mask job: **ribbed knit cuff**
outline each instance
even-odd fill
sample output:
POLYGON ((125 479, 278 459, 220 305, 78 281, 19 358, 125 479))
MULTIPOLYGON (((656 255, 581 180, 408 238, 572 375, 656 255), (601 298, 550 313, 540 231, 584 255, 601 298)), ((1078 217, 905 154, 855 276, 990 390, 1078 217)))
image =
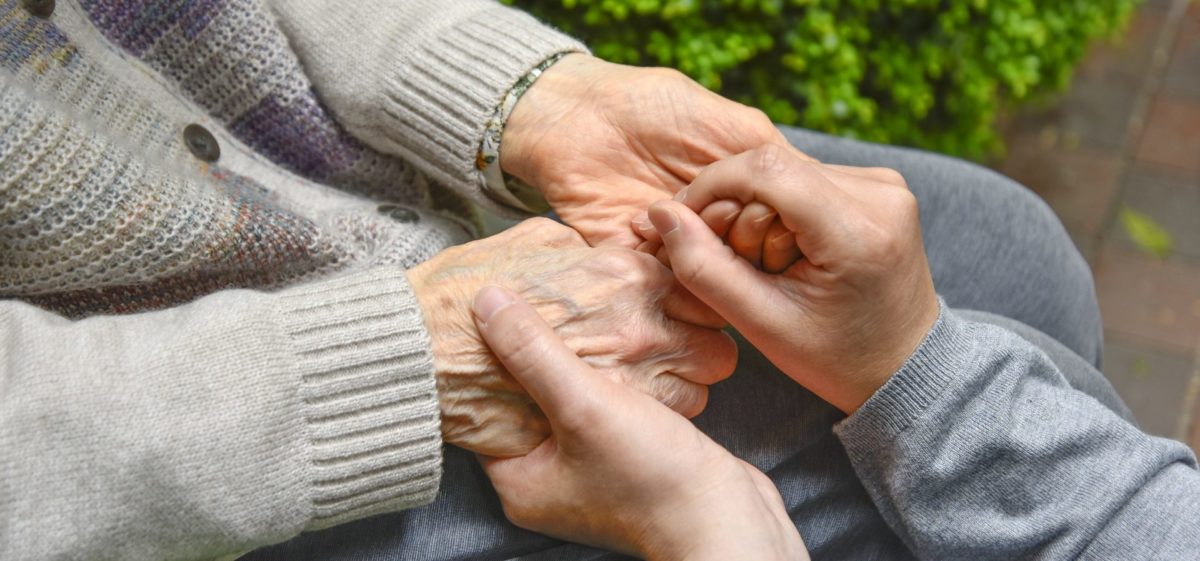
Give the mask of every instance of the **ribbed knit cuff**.
POLYGON ((295 345, 311 449, 311 474, 313 517, 306 530, 324 528, 375 514, 418 506, 432 501, 437 492, 441 469, 440 422, 430 343, 419 308, 403 270, 397 267, 356 273, 283 291, 279 299, 284 326, 295 345))
POLYGON ((383 83, 387 91, 381 126, 396 132, 388 137, 422 162, 428 174, 441 184, 455 188, 482 205, 502 213, 511 213, 513 209, 497 202, 487 195, 485 180, 477 159, 487 123, 510 89, 542 62, 559 53, 588 52, 583 44, 544 25, 523 12, 493 4, 439 29, 435 36, 412 38, 413 42, 402 47, 401 61, 383 83))
POLYGON ((938 319, 926 338, 900 369, 870 398, 851 416, 834 426, 834 430, 845 446, 865 450, 874 449, 876 445, 888 445, 926 411, 951 386, 969 358, 973 345, 966 322, 956 316, 942 301, 938 319))

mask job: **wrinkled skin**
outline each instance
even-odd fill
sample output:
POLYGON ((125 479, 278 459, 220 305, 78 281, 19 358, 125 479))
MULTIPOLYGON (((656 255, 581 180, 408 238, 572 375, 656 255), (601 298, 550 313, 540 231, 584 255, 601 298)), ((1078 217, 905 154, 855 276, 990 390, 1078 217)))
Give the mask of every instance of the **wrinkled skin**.
POLYGON ((644 240, 630 224, 631 219, 655 201, 667 199, 692 181, 707 164, 769 143, 795 151, 764 113, 716 95, 675 70, 615 65, 587 55, 569 55, 547 70, 521 99, 507 123, 501 146, 501 166, 507 171, 539 189, 558 215, 593 245, 636 247, 644 240))
POLYGON ((678 287, 669 271, 649 255, 621 248, 590 248, 577 232, 547 219, 532 219, 498 235, 447 250, 408 272, 431 335, 444 437, 448 443, 491 456, 514 456, 529 452, 546 438, 550 429, 543 414, 485 346, 473 322, 470 306, 475 293, 487 284, 503 285, 529 301, 573 351, 604 375, 655 398, 684 415, 695 416, 705 407, 708 385, 732 374, 736 361, 736 346, 719 328, 724 324, 707 307, 678 287))

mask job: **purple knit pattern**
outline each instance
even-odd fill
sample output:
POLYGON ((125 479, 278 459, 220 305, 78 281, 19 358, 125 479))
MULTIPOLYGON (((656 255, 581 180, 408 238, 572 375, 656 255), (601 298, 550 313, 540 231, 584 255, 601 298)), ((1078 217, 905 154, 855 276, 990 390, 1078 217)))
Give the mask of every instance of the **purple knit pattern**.
POLYGON ((19 71, 20 67, 33 61, 48 63, 52 60, 57 64, 68 65, 77 55, 76 49, 70 45, 67 38, 58 28, 26 15, 18 0, 1 0, 0 5, 0 66, 14 73, 19 71))
POLYGON ((180 0, 166 1, 144 0, 85 0, 80 3, 90 14, 94 23, 115 43, 119 44, 131 54, 139 57, 171 29, 178 28, 189 38, 194 39, 212 20, 224 3, 219 0, 180 0))
POLYGON ((420 195, 394 191, 407 183, 405 165, 398 159, 383 155, 362 144, 341 127, 319 100, 283 34, 260 0, 82 0, 81 4, 95 25, 112 41, 177 84, 180 90, 229 128, 238 139, 281 166, 315 181, 367 193, 388 193, 393 199, 406 200, 420 195))
POLYGON ((278 97, 265 97, 256 105, 230 123, 230 131, 240 139, 255 139, 255 148, 278 162, 286 162, 291 170, 303 176, 323 181, 332 179, 355 163, 365 151, 341 129, 322 125, 326 115, 311 90, 308 95, 294 99, 290 106, 283 106, 278 97))

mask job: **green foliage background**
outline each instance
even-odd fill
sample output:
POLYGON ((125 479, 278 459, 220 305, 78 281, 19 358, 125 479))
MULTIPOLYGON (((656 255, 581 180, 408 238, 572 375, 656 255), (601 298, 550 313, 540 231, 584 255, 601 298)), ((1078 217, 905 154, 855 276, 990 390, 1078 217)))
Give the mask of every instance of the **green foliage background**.
POLYGON ((619 63, 676 67, 711 89, 763 110, 775 121, 878 142, 905 144, 977 159, 993 154, 1002 146, 994 125, 1000 109, 1063 87, 1090 41, 1121 29, 1138 0, 507 0, 587 42, 597 56, 619 63))

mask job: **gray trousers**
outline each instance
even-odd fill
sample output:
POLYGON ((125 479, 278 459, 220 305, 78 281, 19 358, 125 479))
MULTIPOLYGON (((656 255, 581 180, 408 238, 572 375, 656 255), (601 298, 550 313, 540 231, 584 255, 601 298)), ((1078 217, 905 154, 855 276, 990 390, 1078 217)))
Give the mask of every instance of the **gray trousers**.
MULTIPOLYGON (((918 151, 863 143, 796 129, 783 130, 798 148, 827 163, 897 168, 919 200, 924 238, 937 291, 950 306, 971 319, 1008 327, 1046 351, 1073 385, 1129 418, 1129 413, 1098 370, 1103 346, 1101 322, 1089 268, 1048 206, 1027 189, 1000 175, 970 163, 918 151)), ((711 388, 709 407, 695 423, 718 442, 767 473, 776 484, 814 559, 908 559, 913 557, 884 522, 857 479, 843 449, 830 428, 844 415, 786 378, 746 342, 739 339, 740 361, 734 377, 711 388)), ((433 505, 378 517, 303 536, 250 554, 247 560, 388 560, 621 559, 625 557, 546 538, 514 527, 505 520, 498 499, 472 454, 447 446, 442 490, 433 505)))

